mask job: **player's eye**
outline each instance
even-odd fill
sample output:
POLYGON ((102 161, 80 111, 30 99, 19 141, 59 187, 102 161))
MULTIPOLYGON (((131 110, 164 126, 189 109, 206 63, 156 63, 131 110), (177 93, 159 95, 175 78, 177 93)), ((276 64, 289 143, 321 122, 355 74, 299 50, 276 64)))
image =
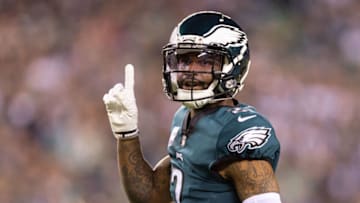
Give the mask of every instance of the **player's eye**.
POLYGON ((208 65, 212 66, 215 62, 215 60, 210 58, 202 58, 198 59, 197 63, 203 66, 210 66, 208 65))
POLYGON ((179 55, 178 57, 178 61, 180 64, 189 65, 191 62, 192 61, 190 56, 186 55, 179 55))
POLYGON ((199 54, 198 59, 198 63, 203 66, 221 66, 222 60, 220 55, 215 54, 201 53, 203 54, 199 54))

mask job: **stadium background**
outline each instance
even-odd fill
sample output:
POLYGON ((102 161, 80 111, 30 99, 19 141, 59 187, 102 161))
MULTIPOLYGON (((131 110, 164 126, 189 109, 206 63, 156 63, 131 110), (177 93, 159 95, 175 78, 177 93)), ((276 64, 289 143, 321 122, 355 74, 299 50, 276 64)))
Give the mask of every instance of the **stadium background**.
POLYGON ((172 29, 179 20, 194 11, 213 9, 221 11, 233 17, 247 31, 250 41, 252 64, 245 88, 237 97, 242 101, 254 105, 272 121, 282 145, 282 153, 277 172, 282 192, 283 202, 302 203, 315 203, 360 202, 360 124, 359 88, 360 84, 360 2, 353 0, 323 0, 313 1, 279 0, 275 1, 253 0, 156 1, 134 0, 130 1, 72 0, 32 0, 0 0, 0 203, 106 203, 127 202, 118 174, 116 162, 116 145, 111 133, 102 100, 103 94, 115 83, 123 80, 123 66, 127 63, 134 63, 136 70, 136 95, 140 114, 139 123, 144 154, 152 165, 166 153, 168 133, 171 117, 179 105, 168 101, 162 92, 161 79, 161 47, 166 44, 172 29))

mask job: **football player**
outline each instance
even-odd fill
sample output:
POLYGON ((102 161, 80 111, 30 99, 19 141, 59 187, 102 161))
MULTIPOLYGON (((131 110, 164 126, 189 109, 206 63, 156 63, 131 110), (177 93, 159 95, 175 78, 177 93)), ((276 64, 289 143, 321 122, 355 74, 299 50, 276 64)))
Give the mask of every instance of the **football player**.
POLYGON ((234 97, 242 88, 250 66, 250 52, 247 36, 240 26, 229 17, 219 12, 209 11, 201 11, 186 17, 175 27, 171 35, 169 43, 163 48, 163 82, 165 91, 170 100, 178 102, 182 104, 175 114, 172 122, 168 146, 168 154, 153 169, 144 159, 139 142, 138 113, 133 89, 134 83, 134 67, 129 63, 125 68, 125 84, 118 83, 103 97, 112 130, 118 144, 118 159, 119 169, 128 198, 132 202, 160 203, 164 202, 189 203, 216 203, 220 202, 233 203, 237 202, 252 203, 281 203, 279 189, 275 173, 280 153, 280 145, 276 136, 275 131, 270 122, 253 107, 239 102, 234 97))

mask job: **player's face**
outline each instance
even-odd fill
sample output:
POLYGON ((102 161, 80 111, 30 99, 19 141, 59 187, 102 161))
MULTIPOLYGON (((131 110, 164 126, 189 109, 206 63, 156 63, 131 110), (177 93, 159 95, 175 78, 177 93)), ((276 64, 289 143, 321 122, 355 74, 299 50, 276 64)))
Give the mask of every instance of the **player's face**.
POLYGON ((205 89, 210 85, 214 78, 214 72, 218 72, 221 71, 222 63, 222 56, 215 54, 211 54, 203 52, 192 52, 190 53, 180 54, 176 56, 176 63, 172 67, 176 69, 176 76, 177 84, 180 88, 190 90, 190 89, 194 90, 198 90, 205 89))

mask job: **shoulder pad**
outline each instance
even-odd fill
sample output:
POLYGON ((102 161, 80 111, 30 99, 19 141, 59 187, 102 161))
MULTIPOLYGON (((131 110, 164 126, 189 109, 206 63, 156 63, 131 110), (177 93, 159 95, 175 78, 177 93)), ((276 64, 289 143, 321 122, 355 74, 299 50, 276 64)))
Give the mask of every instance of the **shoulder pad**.
POLYGON ((268 160, 272 165, 275 170, 277 163, 280 151, 280 145, 273 127, 269 121, 264 116, 260 114, 253 108, 248 107, 242 108, 236 107, 228 110, 232 113, 231 117, 223 128, 219 136, 219 139, 217 144, 219 159, 261 159, 268 160))

